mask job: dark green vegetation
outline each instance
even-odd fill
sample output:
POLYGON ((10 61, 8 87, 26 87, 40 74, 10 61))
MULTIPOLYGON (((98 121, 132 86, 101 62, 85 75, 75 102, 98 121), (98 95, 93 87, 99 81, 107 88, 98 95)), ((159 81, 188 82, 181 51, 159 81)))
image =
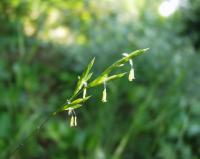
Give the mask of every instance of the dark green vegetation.
MULTIPOLYGON (((74 128, 69 127, 67 112, 61 113, 52 118, 36 133, 24 142, 24 146, 19 149, 11 158, 16 159, 39 159, 43 158, 56 159, 111 159, 155 159, 199 159, 200 153, 200 93, 199 88, 200 82, 199 19, 200 1, 192 0, 186 5, 181 7, 170 17, 161 17, 157 10, 162 1, 148 0, 139 0, 99 1, 93 0, 89 1, 39 0, 1 0, 0 5, 0 128, 0 158, 7 159, 9 155, 21 141, 44 121, 49 112, 55 111, 71 97, 76 86, 77 78, 82 72, 92 58, 96 56, 96 62, 93 69, 93 77, 97 77, 105 69, 119 58, 123 52, 130 52, 142 48, 150 48, 149 53, 140 56, 133 60, 136 80, 130 82, 125 78, 108 83, 108 103, 101 103, 103 86, 89 90, 87 94, 93 97, 76 111, 78 118, 78 126, 74 128)), ((128 65, 124 67, 125 72, 130 69, 128 65)))

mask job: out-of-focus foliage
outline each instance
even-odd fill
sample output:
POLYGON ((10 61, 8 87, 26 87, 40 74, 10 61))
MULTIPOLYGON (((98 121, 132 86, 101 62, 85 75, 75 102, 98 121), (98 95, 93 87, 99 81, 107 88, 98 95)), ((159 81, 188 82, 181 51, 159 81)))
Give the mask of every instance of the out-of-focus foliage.
POLYGON ((195 47, 195 48, 199 49, 200 45, 199 46, 200 40, 200 17, 199 19, 200 11, 200 2, 197 0, 190 0, 192 1, 188 1, 184 7, 183 5, 183 9, 182 12, 184 16, 183 19, 185 27, 184 28, 183 33, 186 33, 184 34, 189 35, 192 40, 195 47))
POLYGON ((200 93, 198 87, 200 83, 200 74, 199 49, 194 49, 198 44, 199 32, 197 23, 187 23, 187 19, 195 19, 199 22, 197 5, 199 6, 198 0, 188 2, 181 10, 177 10, 174 14, 166 18, 161 17, 157 10, 162 1, 146 0, 128 0, 110 1, 104 0, 100 1, 94 0, 90 1, 38 0, 1 0, 0 5, 0 130, 0 158, 7 158, 24 137, 30 134, 35 127, 36 129, 46 117, 49 112, 57 110, 73 93, 78 77, 92 58, 96 57, 95 71, 93 76, 96 77, 119 57, 124 52, 129 52, 141 48, 150 47, 149 53, 134 60, 134 65, 136 76, 136 80, 130 83, 125 79, 112 82, 108 86, 108 100, 107 104, 102 104, 101 99, 103 87, 91 90, 88 94, 93 96, 93 100, 89 101, 77 111, 79 126, 75 128, 69 128, 67 113, 60 114, 48 121, 40 131, 29 138, 19 150, 11 158, 50 158, 54 159, 69 158, 85 158, 90 159, 119 158, 130 159, 135 158, 190 159, 198 159, 200 155, 200 93), (189 31, 193 30, 191 35, 184 31, 187 25, 189 31))

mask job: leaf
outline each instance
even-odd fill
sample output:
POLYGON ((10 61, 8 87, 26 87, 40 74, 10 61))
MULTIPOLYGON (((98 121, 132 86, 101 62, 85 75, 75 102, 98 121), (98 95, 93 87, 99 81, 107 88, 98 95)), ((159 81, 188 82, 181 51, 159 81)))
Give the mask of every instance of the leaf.
POLYGON ((113 80, 111 79, 116 77, 108 77, 110 72, 114 69, 121 66, 122 65, 127 62, 131 59, 132 59, 141 54, 147 51, 149 49, 147 48, 148 49, 143 49, 137 50, 129 54, 127 55, 129 56, 124 57, 121 59, 117 61, 107 68, 103 73, 90 83, 88 87, 93 87, 102 83, 103 83, 104 80, 111 78, 110 80, 113 80))
POLYGON ((123 77, 126 73, 125 71, 125 73, 121 73, 116 75, 113 75, 107 78, 107 81, 113 80, 119 78, 123 77))
POLYGON ((94 63, 95 58, 93 58, 84 71, 81 76, 79 80, 78 81, 76 88, 73 94, 72 98, 77 95, 77 94, 81 89, 84 83, 85 82, 86 82, 91 78, 92 74, 91 72, 90 74, 90 71, 94 63))
POLYGON ((71 105, 82 103, 88 100, 91 96, 88 96, 84 98, 79 98, 71 102, 70 104, 73 104, 71 105))
POLYGON ((76 106, 76 105, 80 105, 89 99, 91 96, 90 96, 83 98, 79 98, 73 101, 69 104, 63 106, 62 110, 65 110, 70 107, 72 108, 76 106))
POLYGON ((110 73, 111 71, 117 67, 119 67, 130 60, 131 59, 132 59, 141 54, 147 51, 149 49, 147 48, 145 49, 143 49, 137 50, 129 54, 125 57, 123 57, 123 58, 119 60, 114 63, 103 72, 102 75, 105 75, 110 73))
POLYGON ((74 108, 74 109, 78 108, 82 106, 82 103, 86 102, 91 96, 89 96, 85 98, 79 98, 73 101, 69 104, 64 105, 61 109, 53 113, 53 115, 55 115, 60 112, 64 111, 69 108, 74 108))
POLYGON ((91 73, 93 72, 89 73, 87 77, 86 76, 86 81, 87 81, 92 77, 93 73, 91 73))
POLYGON ((88 88, 96 86, 102 84, 107 78, 107 76, 100 76, 94 80, 90 83, 89 82, 88 88))
POLYGON ((103 84, 103 83, 105 80, 108 81, 123 77, 126 73, 127 72, 123 73, 122 73, 110 76, 111 77, 101 78, 97 79, 99 80, 94 81, 88 85, 88 89, 90 87, 94 87, 98 85, 103 84))
POLYGON ((82 104, 75 104, 71 105, 73 104, 69 104, 67 105, 66 105, 57 111, 52 113, 54 114, 52 115, 55 115, 60 112, 65 111, 69 108, 77 109, 78 108, 82 106, 82 104))
POLYGON ((68 110, 66 109, 70 108, 76 109, 82 106, 81 104, 75 104, 77 105, 69 106, 62 109, 64 110, 68 110))
POLYGON ((129 55, 123 58, 123 59, 118 61, 119 64, 122 64, 129 61, 129 60, 134 58, 139 55, 144 53, 148 50, 150 49, 148 48, 144 49, 142 49, 131 52, 133 53, 127 54, 129 55))

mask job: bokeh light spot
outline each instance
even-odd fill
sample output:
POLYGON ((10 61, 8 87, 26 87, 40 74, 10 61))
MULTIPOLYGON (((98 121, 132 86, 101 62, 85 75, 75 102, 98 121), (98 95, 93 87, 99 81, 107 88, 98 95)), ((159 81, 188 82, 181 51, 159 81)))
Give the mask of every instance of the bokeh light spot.
POLYGON ((177 9, 180 4, 180 0, 167 0, 163 2, 162 2, 159 7, 159 14, 164 17, 167 17, 173 14, 177 9))

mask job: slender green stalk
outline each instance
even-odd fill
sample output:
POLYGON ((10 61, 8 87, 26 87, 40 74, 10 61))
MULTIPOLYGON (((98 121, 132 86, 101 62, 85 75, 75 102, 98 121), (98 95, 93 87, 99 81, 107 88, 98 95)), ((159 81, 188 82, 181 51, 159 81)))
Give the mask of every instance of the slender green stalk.
MULTIPOLYGON (((85 102, 91 98, 91 96, 87 96, 86 92, 88 92, 86 90, 97 86, 102 84, 104 87, 102 102, 107 102, 107 95, 106 88, 107 84, 109 81, 124 77, 126 75, 126 71, 118 74, 110 75, 113 70, 123 66, 125 63, 129 62, 131 65, 131 70, 129 74, 129 79, 131 74, 132 76, 133 74, 132 69, 132 59, 146 52, 149 49, 140 49, 142 50, 137 50, 129 54, 125 53, 127 55, 126 56, 117 61, 110 66, 106 69, 98 76, 95 79, 90 82, 89 80, 90 80, 93 74, 91 71, 93 65, 95 60, 95 58, 93 58, 91 62, 88 65, 81 76, 80 76, 73 94, 65 104, 63 105, 57 110, 49 114, 47 118, 40 124, 38 128, 35 129, 26 137, 24 139, 15 149, 11 154, 10 157, 11 158, 24 144, 35 132, 39 132, 45 123, 52 117, 58 114, 59 112, 68 111, 68 113, 71 117, 70 127, 71 126, 76 126, 77 124, 77 117, 75 111, 75 109, 77 109, 81 107, 85 102), (83 97, 79 97, 81 93, 83 93, 83 97)), ((126 143, 126 137, 124 143, 125 145, 126 143)))

